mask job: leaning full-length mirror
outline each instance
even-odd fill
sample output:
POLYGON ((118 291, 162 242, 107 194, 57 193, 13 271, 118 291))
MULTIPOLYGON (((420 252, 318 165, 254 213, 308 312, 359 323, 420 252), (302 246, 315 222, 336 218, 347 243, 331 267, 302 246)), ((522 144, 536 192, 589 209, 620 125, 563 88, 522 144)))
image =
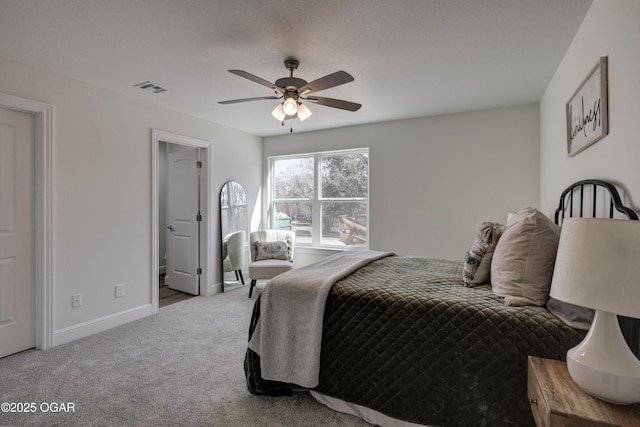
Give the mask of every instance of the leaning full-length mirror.
POLYGON ((245 191, 237 181, 228 181, 223 186, 220 193, 220 219, 222 243, 221 257, 223 276, 223 293, 242 287, 245 283, 249 283, 248 270, 248 239, 247 201, 245 191))

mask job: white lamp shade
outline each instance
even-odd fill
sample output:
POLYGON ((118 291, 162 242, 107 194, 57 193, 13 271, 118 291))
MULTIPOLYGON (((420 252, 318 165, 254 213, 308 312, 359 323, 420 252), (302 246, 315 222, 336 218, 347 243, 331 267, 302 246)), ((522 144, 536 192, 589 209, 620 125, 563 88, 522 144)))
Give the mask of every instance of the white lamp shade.
POLYGON ((272 111, 272 114, 277 120, 282 122, 285 119, 286 115, 283 108, 283 103, 279 103, 276 108, 272 111))
POLYGON ((566 218, 563 222, 551 287, 550 296, 556 299, 576 305, 634 318, 640 318, 640 276, 637 265, 640 260, 640 221, 593 218, 566 218))
POLYGON ((297 113, 300 120, 300 121, 304 121, 312 115, 311 111, 303 104, 299 104, 298 107, 297 113))

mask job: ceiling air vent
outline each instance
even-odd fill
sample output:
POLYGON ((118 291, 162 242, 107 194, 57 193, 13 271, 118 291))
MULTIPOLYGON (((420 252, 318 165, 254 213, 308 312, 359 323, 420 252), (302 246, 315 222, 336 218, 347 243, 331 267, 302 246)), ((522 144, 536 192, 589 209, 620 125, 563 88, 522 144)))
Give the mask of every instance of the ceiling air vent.
POLYGON ((159 94, 167 91, 167 89, 163 88, 160 86, 155 84, 155 83, 148 81, 137 84, 133 87, 138 87, 143 90, 150 91, 156 94, 159 94))

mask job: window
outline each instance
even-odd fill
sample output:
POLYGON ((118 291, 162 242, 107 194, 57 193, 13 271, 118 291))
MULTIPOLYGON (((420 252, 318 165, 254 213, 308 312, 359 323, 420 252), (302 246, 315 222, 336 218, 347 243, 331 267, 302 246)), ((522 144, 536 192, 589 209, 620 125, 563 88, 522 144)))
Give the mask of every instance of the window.
POLYGON ((305 154, 293 156, 270 157, 271 180, 270 197, 271 227, 296 231, 296 244, 304 245, 340 247, 344 248, 363 247, 368 248, 368 210, 369 156, 368 149, 360 149, 345 151, 305 154))

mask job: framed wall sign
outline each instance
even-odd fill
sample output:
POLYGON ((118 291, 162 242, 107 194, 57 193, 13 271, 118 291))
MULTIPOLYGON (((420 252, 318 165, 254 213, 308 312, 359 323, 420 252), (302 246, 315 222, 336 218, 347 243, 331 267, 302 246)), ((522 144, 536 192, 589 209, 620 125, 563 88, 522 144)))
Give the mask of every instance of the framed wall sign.
POLYGON ((566 105, 567 141, 567 148, 568 156, 571 157, 588 147, 608 134, 608 106, 607 73, 607 57, 601 57, 598 62, 592 69, 572 96, 566 105))

